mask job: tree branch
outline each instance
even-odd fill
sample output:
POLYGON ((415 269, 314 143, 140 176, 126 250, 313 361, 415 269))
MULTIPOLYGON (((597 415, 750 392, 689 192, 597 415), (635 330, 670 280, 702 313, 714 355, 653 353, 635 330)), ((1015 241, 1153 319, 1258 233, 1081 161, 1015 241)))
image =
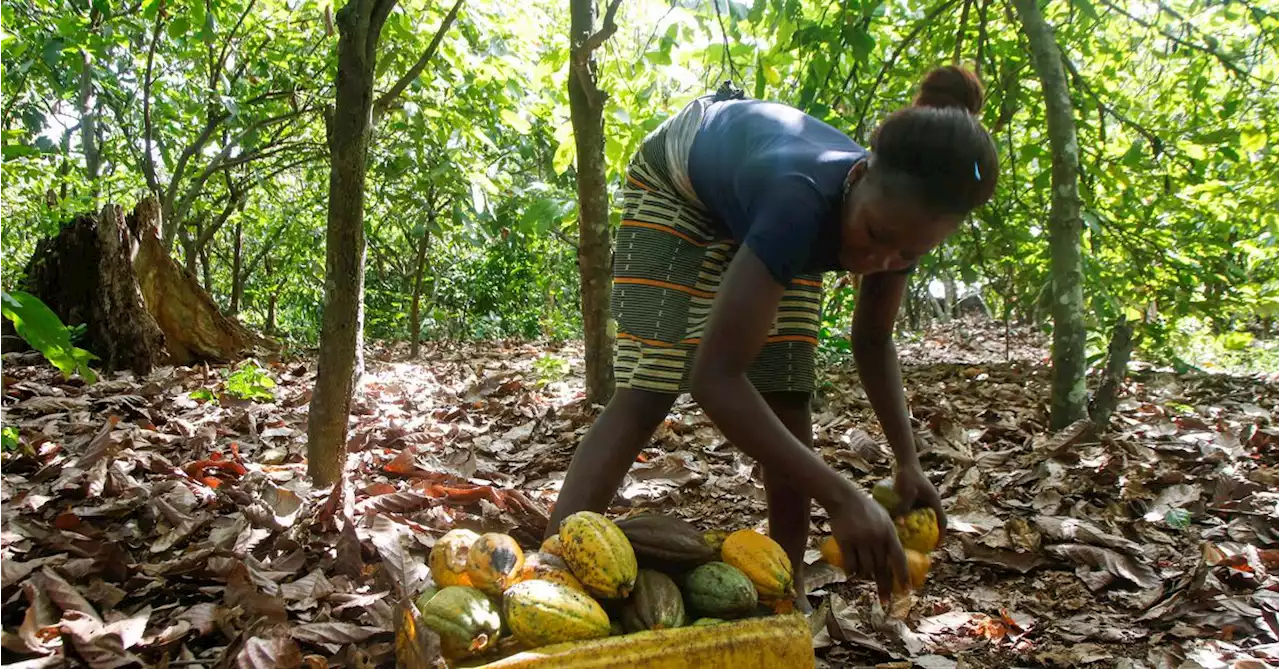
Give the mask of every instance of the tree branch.
POLYGON ((153 130, 150 103, 154 58, 160 32, 162 28, 164 12, 158 10, 149 47, 143 87, 144 143, 143 171, 149 188, 152 192, 158 194, 160 190, 156 176, 152 147, 153 130))
POLYGON ((422 72, 434 56, 444 36, 454 22, 465 0, 457 0, 443 20, 431 41, 417 61, 392 87, 376 100, 373 107, 373 115, 376 120, 383 115, 403 92, 422 72))
POLYGON ((597 108, 601 103, 599 90, 595 84, 593 73, 590 66, 592 52, 602 44, 617 31, 617 25, 615 19, 617 10, 621 4, 621 0, 611 0, 605 15, 602 28, 589 36, 579 45, 571 46, 570 66, 573 73, 577 78, 589 105, 597 108))
POLYGON ((960 61, 963 47, 963 43, 970 11, 972 0, 964 0, 961 16, 956 34, 952 62, 958 65, 960 61))
POLYGON ((200 135, 189 145, 183 150, 176 164, 168 186, 165 191, 162 201, 162 209, 167 213, 171 212, 173 199, 177 193, 178 185, 189 161, 197 152, 201 151, 211 138, 218 125, 226 118, 225 114, 210 117, 200 135))
POLYGON ((981 79, 982 68, 988 36, 987 13, 990 0, 983 0, 979 13, 979 31, 977 45, 975 53, 975 76, 981 79))
POLYGON ((1174 43, 1209 55, 1215 58, 1226 68, 1240 77, 1254 81, 1270 87, 1273 83, 1262 79, 1243 69, 1232 60, 1212 46, 1188 41, 1165 31, 1154 24, 1131 14, 1124 8, 1116 5, 1108 0, 1101 0, 1104 5, 1147 29, 1152 30, 1174 43))
POLYGON ((590 53, 600 46, 616 32, 618 27, 615 21, 616 13, 622 0, 612 0, 608 5, 601 30, 591 35, 580 45, 573 49, 575 59, 585 65, 590 53))
POLYGON ((1064 52, 1062 58, 1064 66, 1078 86, 1094 99, 1103 110, 1117 120, 1141 134, 1152 145, 1153 151, 1157 156, 1164 148, 1164 141, 1151 130, 1130 119, 1105 102, 1088 84, 1070 59, 1064 52))
POLYGON ((890 58, 885 61, 870 89, 863 94, 864 100, 858 114, 858 120, 855 126, 858 135, 862 135, 866 116, 876 91, 886 75, 901 54, 907 47, 916 43, 916 39, 923 30, 934 23, 935 19, 943 12, 952 6, 958 0, 944 0, 916 24, 908 35, 898 43, 890 58))
POLYGON ((216 78, 222 71, 224 67, 227 54, 236 34, 248 15, 256 4, 256 0, 250 0, 241 14, 224 42, 217 59, 215 67, 211 73, 210 90, 216 90, 216 78))
POLYGON ((172 212, 172 227, 180 224, 209 178, 220 170, 251 162, 284 151, 296 148, 297 144, 268 144, 258 151, 229 160, 228 157, 233 149, 237 147, 247 134, 268 125, 296 117, 309 110, 300 110, 262 121, 252 125, 234 138, 215 156, 210 161, 201 173, 191 181, 181 199, 172 212), (275 147, 279 150, 267 152, 275 147))

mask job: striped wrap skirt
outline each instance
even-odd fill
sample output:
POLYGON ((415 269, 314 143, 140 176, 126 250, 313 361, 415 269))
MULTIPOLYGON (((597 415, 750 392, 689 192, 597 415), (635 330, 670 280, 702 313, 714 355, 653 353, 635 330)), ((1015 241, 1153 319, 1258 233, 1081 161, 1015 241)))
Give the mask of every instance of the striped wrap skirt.
MULTIPOLYGON (((617 387, 669 394, 688 392, 691 366, 721 280, 739 245, 708 214, 690 185, 687 170, 688 152, 706 107, 715 100, 709 96, 697 99, 650 134, 630 163, 623 191, 623 215, 615 241, 611 308, 617 331, 615 371, 617 387)), ((822 300, 821 274, 805 274, 795 277, 785 291, 765 345, 747 374, 758 392, 813 392, 816 383, 814 370, 822 300)))

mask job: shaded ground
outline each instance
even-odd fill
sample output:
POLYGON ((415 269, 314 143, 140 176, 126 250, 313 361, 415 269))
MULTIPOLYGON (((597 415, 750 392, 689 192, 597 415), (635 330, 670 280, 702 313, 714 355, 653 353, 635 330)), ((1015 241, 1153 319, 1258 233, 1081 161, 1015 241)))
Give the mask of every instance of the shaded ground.
MULTIPOLYGON (((229 384, 226 370, 169 367, 140 380, 124 374, 85 388, 22 356, 5 356, 5 425, 20 428, 21 443, 3 459, 3 642, 6 663, 120 665, 129 659, 211 668, 220 659, 248 666, 361 666, 391 663, 396 608, 426 579, 425 557, 436 537, 456 526, 510 532, 527 545, 539 536, 568 460, 595 412, 580 401, 581 351, 573 347, 487 344, 431 346, 418 364, 401 362, 403 351, 374 351, 352 416, 347 484, 336 490, 312 490, 304 476, 306 410, 315 365, 299 361, 269 366, 271 399, 240 400, 226 393, 244 389, 244 376, 229 384)), ((943 495, 953 521, 927 585, 908 609, 885 615, 867 584, 846 582, 832 569, 811 569, 812 601, 826 609, 825 627, 814 640, 824 666, 1004 667, 1008 666, 1267 667, 1277 662, 1277 378, 1136 373, 1102 441, 1087 443, 1048 431, 1043 341, 1017 333, 1007 345, 1002 327, 967 323, 944 327, 899 348, 924 465, 943 495)), ((638 462, 616 500, 614 514, 645 507, 680 515, 707 529, 764 526, 764 496, 746 461, 684 397, 638 462)), ((848 361, 829 363, 815 414, 817 444, 826 460, 868 488, 891 471, 892 459, 848 361)), ((828 532, 822 509, 814 509, 813 545, 828 532)))

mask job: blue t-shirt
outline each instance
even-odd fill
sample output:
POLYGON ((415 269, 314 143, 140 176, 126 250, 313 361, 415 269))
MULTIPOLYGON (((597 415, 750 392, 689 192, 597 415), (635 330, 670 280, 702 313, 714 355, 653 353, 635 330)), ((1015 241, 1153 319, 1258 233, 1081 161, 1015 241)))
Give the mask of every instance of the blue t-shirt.
POLYGON ((691 147, 688 170, 693 189, 716 221, 735 240, 752 249, 779 283, 787 286, 795 275, 841 269, 838 257, 841 239, 840 210, 843 184, 852 166, 869 152, 830 125, 787 105, 756 100, 730 100, 711 105, 704 115, 702 126, 691 147))

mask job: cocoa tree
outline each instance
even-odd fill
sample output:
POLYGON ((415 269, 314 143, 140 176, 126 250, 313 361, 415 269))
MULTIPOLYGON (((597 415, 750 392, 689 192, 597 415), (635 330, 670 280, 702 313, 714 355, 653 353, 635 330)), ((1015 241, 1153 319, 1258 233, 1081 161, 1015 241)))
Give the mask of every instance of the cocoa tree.
POLYGON ((1060 429, 1085 416, 1087 407, 1084 306, 1082 283, 1081 239, 1082 229, 1081 204, 1077 179, 1079 167, 1079 149, 1071 95, 1060 51, 1051 28, 1041 13, 1036 0, 1015 0, 1015 6, 1030 44, 1033 64, 1043 89, 1052 161, 1051 202, 1049 216, 1049 240, 1052 278, 1053 358, 1053 375, 1051 401, 1051 427, 1060 429))
POLYGON ((397 0, 351 0, 335 14, 339 36, 335 104, 326 119, 331 161, 326 246, 324 306, 320 335, 320 355, 315 388, 310 405, 307 446, 308 472, 317 485, 329 485, 341 477, 345 450, 347 423, 354 381, 358 371, 357 355, 362 344, 364 265, 365 259, 364 222, 365 179, 373 113, 384 113, 434 55, 444 34, 455 20, 464 0, 457 0, 419 60, 383 95, 374 101, 375 70, 381 30, 397 0))
POLYGON ((609 205, 605 159, 605 139, 603 117, 605 94, 598 87, 594 51, 618 29, 614 19, 621 0, 611 0, 600 30, 595 32, 595 9, 592 0, 571 0, 569 101, 577 158, 576 168, 579 211, 578 263, 581 280, 581 302, 586 369, 586 387, 589 402, 605 404, 614 392, 613 359, 613 340, 609 332, 611 283, 609 205))

